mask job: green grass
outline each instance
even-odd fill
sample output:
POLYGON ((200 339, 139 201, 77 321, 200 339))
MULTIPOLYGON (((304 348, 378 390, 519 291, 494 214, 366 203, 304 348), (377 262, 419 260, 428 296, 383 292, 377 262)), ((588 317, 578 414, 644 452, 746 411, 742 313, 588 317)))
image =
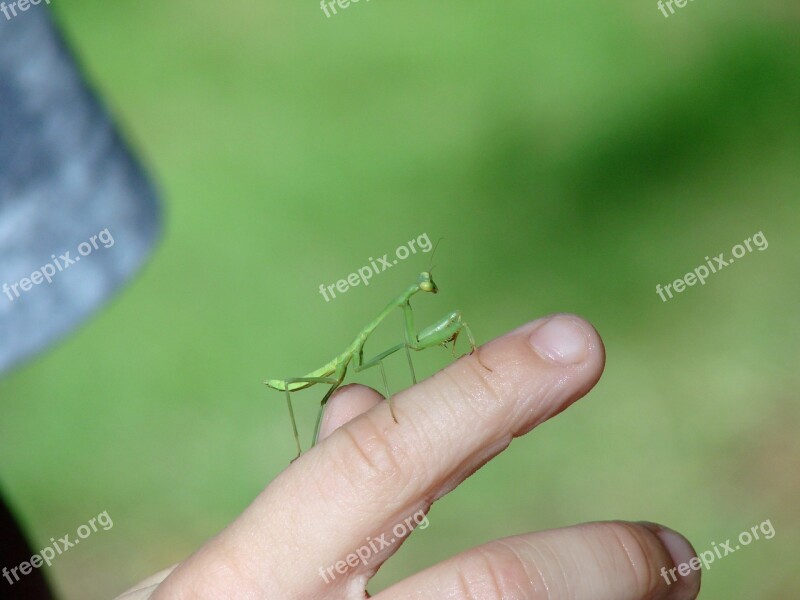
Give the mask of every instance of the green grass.
MULTIPOLYGON (((800 154, 800 53, 796 12, 775 2, 758 5, 701 0, 665 20, 653 3, 625 4, 512 2, 484 4, 371 1, 326 20, 316 3, 119 2, 100 4, 75 0, 53 5, 94 81, 162 186, 168 214, 165 240, 141 276, 79 333, 1 383, 0 480, 39 546, 107 509, 115 526, 59 558, 48 572, 66 598, 103 599, 186 555, 232 520, 292 457, 293 441, 283 398, 260 384, 265 377, 304 373, 328 360, 428 262, 410 259, 326 305, 317 290, 424 232, 445 239, 436 256, 439 296, 419 298, 414 309, 422 324, 460 307, 481 342, 551 311, 576 311, 594 323, 606 342, 606 374, 589 397, 521 441, 432 508, 429 528, 412 537, 369 586, 372 593, 405 575, 494 537, 597 519, 642 519, 663 522, 687 534, 700 551, 770 518, 778 534, 720 562, 705 576, 702 599, 790 598, 800 591, 790 560, 800 549, 797 419, 798 299, 800 154), (771 244, 664 304, 655 293, 656 283, 666 284, 760 230, 771 244)), ((307 392, 297 404, 305 446, 313 423, 317 392, 307 392)), ((416 358, 425 375, 448 363, 449 354, 432 350, 416 358)), ((380 333, 376 347, 399 339, 400 318, 380 333)), ((391 382, 408 382, 407 370, 400 359, 389 366, 391 382)))

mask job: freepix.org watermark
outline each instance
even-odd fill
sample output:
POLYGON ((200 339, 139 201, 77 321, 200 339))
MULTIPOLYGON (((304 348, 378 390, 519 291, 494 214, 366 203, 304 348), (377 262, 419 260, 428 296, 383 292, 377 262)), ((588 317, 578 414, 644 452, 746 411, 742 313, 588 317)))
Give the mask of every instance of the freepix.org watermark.
MULTIPOLYGON (((17 10, 24 12, 28 10, 31 6, 40 4, 43 0, 16 0, 8 3, 4 2, 0 2, 0 10, 6 18, 6 20, 10 20, 18 15, 17 10)), ((45 3, 49 5, 51 0, 44 0, 45 3)))
POLYGON ((366 543, 348 556, 325 569, 319 567, 319 573, 327 585, 337 577, 333 572, 343 575, 351 568, 356 567, 360 562, 363 566, 367 566, 369 559, 385 548, 387 548, 408 535, 416 528, 423 530, 430 525, 426 515, 421 509, 392 528, 393 537, 387 540, 387 532, 376 538, 366 537, 366 543))
POLYGON ((661 11, 665 18, 669 18, 670 14, 675 14, 675 8, 673 8, 673 4, 679 8, 685 7, 689 1, 694 1, 692 0, 658 0, 657 5, 658 9, 661 11), (667 8, 670 10, 669 15, 667 12, 667 8))
POLYGON ((56 258, 55 254, 51 255, 52 262, 44 265, 31 273, 30 277, 25 277, 12 284, 4 283, 1 289, 11 303, 20 297, 22 293, 30 291, 34 285, 38 285, 44 282, 51 283, 55 275, 66 270, 78 262, 81 258, 89 255, 95 250, 99 249, 101 243, 103 248, 107 249, 113 246, 115 241, 107 228, 90 237, 88 241, 83 242, 77 246, 78 255, 73 258, 68 251, 56 258))
POLYGON ((106 510, 95 517, 91 518, 87 524, 83 524, 76 529, 77 538, 71 539, 69 534, 58 539, 50 538, 52 545, 40 550, 39 554, 34 554, 28 561, 24 561, 19 565, 12 568, 3 567, 1 573, 10 586, 20 581, 20 574, 23 576, 31 573, 33 569, 39 569, 44 563, 49 567, 54 559, 98 531, 98 524, 105 532, 113 527, 113 522, 106 510))
POLYGON ((334 284, 326 285, 321 283, 318 290, 326 302, 330 302, 329 293, 332 299, 336 297, 336 291, 343 294, 351 287, 356 287, 362 283, 366 286, 369 285, 369 280, 375 275, 381 273, 397 264, 400 260, 404 260, 412 254, 416 254, 418 248, 424 253, 430 252, 433 246, 426 232, 414 239, 410 240, 404 245, 397 248, 395 252, 395 259, 390 260, 388 253, 377 259, 377 264, 373 257, 369 258, 369 264, 362 267, 355 272, 348 275, 345 279, 341 279, 334 284))
MULTIPOLYGON (((337 14, 337 7, 343 10, 347 8, 352 4, 356 4, 360 0, 321 0, 320 5, 321 10, 323 11, 327 18, 337 14)), ((369 2, 371 0, 364 0, 365 2, 369 2)))
POLYGON ((707 265, 700 265, 686 275, 663 287, 657 283, 656 292, 664 302, 673 297, 672 290, 679 293, 699 282, 704 286, 707 278, 747 254, 753 252, 754 248, 762 251, 768 248, 768 243, 762 231, 758 233, 731 248, 732 257, 726 259, 724 252, 716 256, 713 262, 707 255, 705 259, 707 265))
POLYGON ((683 577, 687 576, 693 571, 698 571, 702 569, 709 571, 716 560, 721 559, 761 539, 759 533, 763 535, 763 539, 769 540, 773 538, 776 533, 770 519, 741 532, 737 538, 738 544, 733 547, 733 542, 729 539, 724 543, 719 544, 712 542, 712 549, 701 552, 687 563, 682 563, 669 570, 664 567, 660 571, 668 586, 677 581, 676 573, 683 577))

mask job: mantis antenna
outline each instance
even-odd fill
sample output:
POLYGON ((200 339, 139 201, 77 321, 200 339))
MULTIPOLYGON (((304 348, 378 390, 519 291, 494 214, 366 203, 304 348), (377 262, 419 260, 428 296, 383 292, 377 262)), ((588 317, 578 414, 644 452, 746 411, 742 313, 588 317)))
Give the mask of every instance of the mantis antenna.
POLYGON ((439 243, 445 238, 441 237, 440 237, 434 246, 429 262, 429 267, 428 272, 431 273, 435 267, 435 265, 433 265, 433 259, 438 248, 439 243))

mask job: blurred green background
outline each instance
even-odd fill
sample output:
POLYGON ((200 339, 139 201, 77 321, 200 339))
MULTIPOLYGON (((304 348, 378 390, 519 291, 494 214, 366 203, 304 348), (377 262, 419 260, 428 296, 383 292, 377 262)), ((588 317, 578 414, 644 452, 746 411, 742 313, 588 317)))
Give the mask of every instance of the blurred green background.
MULTIPOLYGON (((522 439, 432 508, 429 527, 413 536, 369 586, 373 593, 417 570, 492 538, 587 521, 619 518, 662 522, 688 535, 700 552, 770 518, 777 534, 720 561, 705 575, 701 599, 786 599, 800 596, 795 559, 800 548, 798 313, 800 246, 800 13, 796 2, 697 0, 665 20, 654 2, 361 2, 327 19, 316 2, 125 1, 53 0, 52 6, 84 65, 161 186, 168 214, 165 240, 143 274, 79 333, 0 383, 2 486, 39 547, 107 510, 115 525, 57 559, 47 573, 65 598, 104 599, 190 553, 234 518, 293 457, 294 445, 283 396, 262 386, 263 378, 300 375, 326 362, 429 262, 420 254, 326 304, 317 290, 421 234, 443 239, 435 260, 440 295, 419 297, 413 303, 420 326, 461 308, 481 343, 551 311, 574 311, 593 322, 607 345, 606 374, 585 400, 522 439), (654 291, 761 230, 769 244, 664 304, 654 291)), ((308 446, 320 389, 296 395, 303 445, 308 446)), ((451 361, 448 351, 433 349, 414 356, 419 372, 427 376, 451 361)), ((378 332, 374 350, 400 340, 400 315, 378 332)), ((389 377, 398 389, 410 383, 402 354, 389 361, 389 377)), ((377 386, 376 373, 349 379, 377 386)))

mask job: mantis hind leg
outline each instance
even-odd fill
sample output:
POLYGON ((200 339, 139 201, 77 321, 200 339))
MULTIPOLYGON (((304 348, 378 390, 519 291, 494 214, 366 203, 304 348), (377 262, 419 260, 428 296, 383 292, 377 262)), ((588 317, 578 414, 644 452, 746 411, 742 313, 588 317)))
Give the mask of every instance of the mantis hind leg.
POLYGON ((331 387, 321 401, 317 416, 314 432, 311 444, 313 447, 317 442, 321 425, 321 421, 324 413, 324 408, 327 402, 335 390, 339 388, 343 380, 344 374, 340 379, 334 380, 331 387))
POLYGON ((283 380, 286 396, 287 405, 290 416, 294 436, 298 451, 297 456, 290 462, 294 462, 302 453, 300 441, 295 417, 291 400, 290 384, 299 382, 308 383, 328 383, 333 385, 324 399, 323 404, 332 393, 341 384, 341 379, 337 379, 326 377, 301 377, 299 378, 290 378, 283 380))
POLYGON ((391 399, 391 395, 388 384, 383 363, 383 359, 392 354, 405 347, 407 348, 405 344, 399 344, 383 352, 366 362, 363 361, 363 347, 356 357, 356 364, 353 365, 354 372, 359 372, 375 366, 380 366, 381 374, 384 385, 387 400, 393 420, 397 423, 397 418, 394 411, 391 399))
POLYGON ((413 384, 416 385, 417 381, 415 371, 408 344, 404 344, 409 367, 411 372, 413 384))
POLYGON ((382 361, 380 361, 379 364, 384 385, 386 393, 386 396, 392 418, 396 424, 398 421, 393 408, 392 400, 385 372, 385 369, 382 361))

